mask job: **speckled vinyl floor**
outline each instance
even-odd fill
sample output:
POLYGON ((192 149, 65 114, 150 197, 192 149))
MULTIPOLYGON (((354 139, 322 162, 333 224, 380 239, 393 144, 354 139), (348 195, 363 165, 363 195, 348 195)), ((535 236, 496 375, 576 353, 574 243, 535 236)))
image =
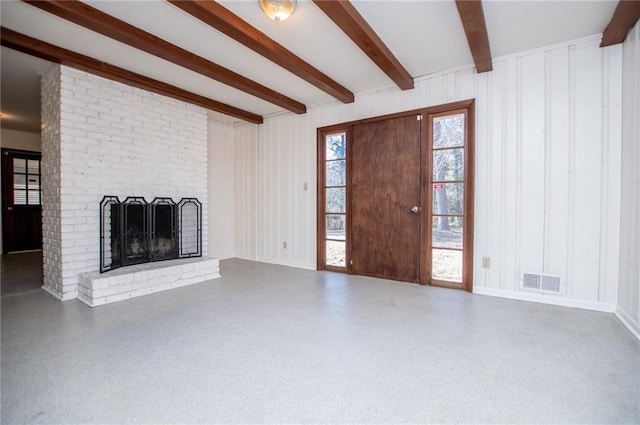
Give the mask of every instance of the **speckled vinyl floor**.
POLYGON ((6 254, 0 255, 0 292, 2 296, 10 295, 38 289, 42 286, 42 281, 43 277, 42 272, 43 268, 42 261, 42 251, 6 254))
POLYGON ((152 424, 173 423, 600 423, 640 423, 640 342, 611 314, 493 298, 456 291, 332 273, 309 271, 232 259, 221 262, 222 279, 92 309, 76 301, 59 302, 41 290, 2 297, 1 419, 3 424, 68 423, 152 424))

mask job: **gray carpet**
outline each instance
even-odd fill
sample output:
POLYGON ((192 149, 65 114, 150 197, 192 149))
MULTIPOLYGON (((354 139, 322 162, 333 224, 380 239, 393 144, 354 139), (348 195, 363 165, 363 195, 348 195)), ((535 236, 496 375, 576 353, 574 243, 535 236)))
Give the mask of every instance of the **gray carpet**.
POLYGON ((628 424, 640 422, 640 344, 614 315, 475 295, 459 291, 419 286, 369 278, 303 270, 233 259, 221 262, 223 278, 217 280, 92 309, 74 300, 62 303, 40 290, 2 298, 2 423, 143 423, 147 424, 176 423, 592 423, 628 424))

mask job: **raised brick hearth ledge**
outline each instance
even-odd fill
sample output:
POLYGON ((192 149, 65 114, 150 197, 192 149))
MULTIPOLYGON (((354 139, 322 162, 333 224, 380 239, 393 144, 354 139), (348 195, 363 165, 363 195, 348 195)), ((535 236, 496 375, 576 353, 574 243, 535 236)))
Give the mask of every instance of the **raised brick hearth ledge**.
POLYGON ((102 274, 97 272, 81 273, 79 277, 79 288, 78 299, 92 307, 175 288, 197 283, 220 277, 219 266, 219 260, 215 258, 202 257, 148 263, 125 267, 102 274))

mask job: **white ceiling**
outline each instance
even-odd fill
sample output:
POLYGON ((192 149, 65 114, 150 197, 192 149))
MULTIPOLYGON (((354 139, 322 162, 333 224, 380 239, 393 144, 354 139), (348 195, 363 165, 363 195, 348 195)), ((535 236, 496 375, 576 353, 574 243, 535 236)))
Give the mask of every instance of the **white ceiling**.
MULTIPOLYGON (((282 108, 217 82, 187 69, 133 48, 52 15, 24 2, 2 0, 0 4, 1 26, 27 35, 257 114, 268 115, 284 112, 282 108)), ((330 96, 167 2, 158 0, 132 1, 91 1, 85 2, 94 7, 245 76, 307 105, 334 100, 330 96)), ((454 0, 428 1, 408 1, 386 0, 371 1, 351 0, 356 8, 414 78, 473 63, 454 0)), ((290 19, 277 23, 270 20, 262 13, 257 0, 221 0, 221 4, 356 94, 393 85, 391 80, 309 0, 298 0, 298 7, 290 19)), ((483 4, 493 58, 513 53, 601 33, 613 14, 618 1, 500 1, 484 0, 483 4)), ((39 100, 38 77, 44 71, 42 62, 2 47, 1 53, 2 91, 1 95, 2 127, 39 133, 39 100)))

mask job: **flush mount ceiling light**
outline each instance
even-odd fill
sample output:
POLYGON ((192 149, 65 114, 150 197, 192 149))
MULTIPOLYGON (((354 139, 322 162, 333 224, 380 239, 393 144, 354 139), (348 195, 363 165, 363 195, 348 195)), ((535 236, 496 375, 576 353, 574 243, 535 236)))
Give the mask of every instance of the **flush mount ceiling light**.
POLYGON ((277 22, 284 20, 290 16, 294 11, 296 6, 297 0, 259 0, 262 9, 267 16, 277 22))

